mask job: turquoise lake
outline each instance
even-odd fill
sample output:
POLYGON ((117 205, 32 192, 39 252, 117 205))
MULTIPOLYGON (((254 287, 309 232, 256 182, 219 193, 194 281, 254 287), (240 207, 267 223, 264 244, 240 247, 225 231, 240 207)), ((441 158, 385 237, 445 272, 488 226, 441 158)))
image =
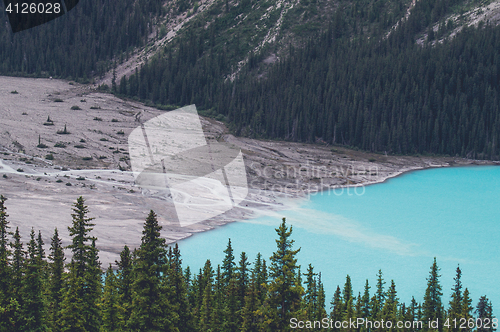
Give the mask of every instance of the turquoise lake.
POLYGON ((381 268, 387 286, 394 280, 400 301, 409 303, 413 295, 419 303, 423 300, 430 268, 435 256, 440 269, 440 280, 443 290, 443 303, 448 306, 456 268, 459 264, 462 271, 462 284, 469 289, 475 308, 480 296, 485 295, 492 301, 495 314, 500 307, 500 288, 498 283, 500 272, 500 167, 490 166, 439 168, 410 172, 382 183, 355 189, 354 188, 318 193, 291 210, 279 212, 249 220, 235 222, 210 231, 195 235, 179 242, 184 266, 189 265, 195 274, 209 258, 215 269, 222 261, 227 243, 230 237, 237 261, 242 250, 246 252, 252 263, 259 251, 267 261, 275 248, 276 228, 284 216, 293 228, 292 237, 295 241, 295 248, 302 248, 297 259, 304 273, 309 262, 313 265, 316 272, 321 272, 327 296, 327 308, 337 285, 343 286, 347 274, 351 276, 354 293, 363 292, 364 283, 368 278, 372 295, 376 285, 376 274, 381 268))

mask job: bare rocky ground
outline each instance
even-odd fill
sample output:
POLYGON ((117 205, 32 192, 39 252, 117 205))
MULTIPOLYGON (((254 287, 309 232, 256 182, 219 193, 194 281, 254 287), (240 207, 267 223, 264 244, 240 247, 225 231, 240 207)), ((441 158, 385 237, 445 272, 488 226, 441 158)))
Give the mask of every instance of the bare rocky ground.
POLYGON ((144 105, 138 102, 120 99, 87 86, 60 80, 0 77, 0 193, 8 198, 7 206, 11 227, 18 227, 25 241, 31 229, 41 230, 48 250, 53 230, 57 227, 65 245, 69 244, 68 227, 71 223, 71 206, 80 195, 85 198, 95 225, 93 233, 98 239, 101 261, 105 266, 116 259, 125 244, 135 248, 139 243, 144 220, 151 209, 158 214, 164 237, 170 243, 233 221, 251 217, 255 212, 285 209, 295 204, 310 192, 345 186, 359 186, 383 181, 407 171, 424 168, 487 163, 457 158, 405 157, 373 154, 333 146, 257 140, 232 136, 222 122, 201 118, 206 137, 232 143, 240 148, 244 154, 249 190, 246 200, 238 207, 209 220, 184 227, 173 221, 173 212, 162 195, 135 187, 128 154, 127 138, 129 133, 138 126, 136 115, 140 114, 141 120, 145 121, 165 112, 144 105))

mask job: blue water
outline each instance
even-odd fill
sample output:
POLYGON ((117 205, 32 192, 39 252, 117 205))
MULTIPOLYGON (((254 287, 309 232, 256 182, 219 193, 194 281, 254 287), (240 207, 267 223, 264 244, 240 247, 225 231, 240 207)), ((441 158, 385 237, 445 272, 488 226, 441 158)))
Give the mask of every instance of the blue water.
POLYGON ((413 295, 418 302, 422 302, 430 269, 435 256, 440 268, 444 304, 448 306, 457 264, 461 268, 463 285, 469 289, 475 307, 481 295, 486 295, 492 302, 496 314, 500 306, 500 288, 498 284, 500 272, 500 167, 489 166, 430 169, 412 172, 382 183, 362 188, 316 194, 297 208, 247 221, 234 222, 211 231, 195 235, 179 242, 184 265, 190 265, 194 273, 202 267, 206 259, 210 259, 213 265, 221 264, 228 239, 231 239, 237 261, 241 251, 245 251, 252 261, 260 251, 264 258, 269 258, 275 249, 275 228, 279 225, 281 217, 286 217, 288 224, 293 225, 293 237, 296 248, 301 247, 298 262, 304 271, 310 262, 317 272, 321 272, 329 303, 337 285, 343 286, 346 275, 350 275, 355 293, 363 291, 365 280, 369 280, 372 294, 375 289, 377 271, 381 269, 388 286, 392 278, 395 282, 400 301, 409 303, 413 295))

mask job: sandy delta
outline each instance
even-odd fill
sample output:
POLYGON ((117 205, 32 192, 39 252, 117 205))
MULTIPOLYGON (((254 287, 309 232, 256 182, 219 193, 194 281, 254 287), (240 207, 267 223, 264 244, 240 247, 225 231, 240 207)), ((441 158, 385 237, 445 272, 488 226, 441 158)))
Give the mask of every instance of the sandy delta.
POLYGON ((230 143, 240 148, 243 154, 249 191, 245 199, 239 206, 213 218, 183 227, 174 218, 175 211, 168 202, 169 197, 136 186, 131 168, 127 137, 139 124, 136 120, 146 121, 166 112, 129 100, 120 99, 111 94, 100 92, 93 86, 79 84, 62 80, 0 77, 0 193, 7 197, 7 207, 11 229, 18 227, 25 242, 32 228, 41 231, 47 251, 56 226, 65 246, 70 242, 68 227, 71 223, 72 205, 80 195, 85 198, 95 224, 93 235, 97 237, 101 263, 105 267, 117 259, 125 244, 133 248, 139 246, 144 220, 151 209, 155 211, 163 228, 162 235, 171 243, 227 223, 252 217, 257 213, 287 209, 312 192, 347 186, 361 186, 380 182, 408 171, 425 168, 488 163, 454 157, 433 157, 397 156, 356 151, 336 146, 250 139, 232 136, 223 123, 207 118, 200 118, 207 139, 230 143))

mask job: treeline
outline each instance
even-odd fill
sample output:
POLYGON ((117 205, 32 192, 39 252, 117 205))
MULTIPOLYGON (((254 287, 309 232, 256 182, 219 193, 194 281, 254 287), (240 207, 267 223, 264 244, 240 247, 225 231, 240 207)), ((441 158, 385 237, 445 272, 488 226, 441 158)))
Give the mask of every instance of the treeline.
POLYGON ((7 16, 0 10, 0 22, 5 23, 4 28, 0 30, 0 75, 10 75, 46 77, 51 76, 79 80, 84 82, 96 76, 101 76, 114 67, 114 61, 120 62, 126 59, 128 55, 134 48, 145 44, 157 17, 166 13, 161 0, 140 0, 136 1, 122 0, 80 0, 77 6, 66 14, 51 22, 19 33, 13 34, 7 24, 7 16))
MULTIPOLYGON (((465 28, 453 38, 432 45, 429 40, 418 46, 414 37, 426 31, 426 25, 441 19, 451 6, 461 2, 448 0, 423 0, 417 2, 409 18, 388 35, 384 33, 378 36, 344 34, 334 19, 327 30, 301 48, 289 47, 286 56, 261 75, 255 75, 255 69, 262 59, 261 55, 251 55, 248 63, 233 81, 228 78, 227 55, 225 51, 211 52, 209 35, 201 33, 181 40, 177 48, 165 50, 128 79, 123 76, 117 89, 118 93, 165 105, 182 105, 195 103, 208 114, 225 119, 236 134, 247 136, 344 145, 371 151, 404 154, 431 153, 485 159, 500 159, 500 84, 497 78, 500 73, 500 27, 481 25, 477 28, 465 28)), ((456 23, 443 21, 438 32, 429 39, 445 36, 456 23)))
MULTIPOLYGON (((156 214, 151 211, 144 225, 140 247, 132 251, 125 246, 115 267, 109 266, 104 274, 101 270, 95 238, 91 234, 93 224, 83 198, 79 197, 73 207, 72 224, 68 229, 72 240, 70 245, 63 247, 56 228, 52 238, 49 254, 46 258, 42 236, 32 230, 26 250, 17 229, 12 234, 9 230, 4 196, 0 196, 0 331, 177 331, 182 332, 205 331, 292 331, 293 321, 321 321, 326 318, 332 322, 354 320, 364 318, 374 321, 424 321, 422 328, 390 329, 401 331, 431 331, 425 323, 429 321, 478 318, 489 323, 489 328, 481 327, 477 331, 493 331, 497 321, 492 316, 492 305, 486 296, 482 296, 474 310, 467 288, 462 291, 461 272, 458 267, 448 309, 444 309, 438 264, 434 260, 427 282, 427 288, 421 305, 413 298, 409 306, 399 301, 394 280, 386 289, 382 271, 378 273, 376 289, 372 294, 367 280, 363 293, 354 294, 349 275, 342 289, 338 286, 331 302, 327 305, 321 274, 315 272, 310 263, 305 272, 297 262, 296 256, 300 249, 293 249, 292 226, 288 227, 284 218, 277 230, 277 248, 267 262, 259 253, 252 265, 243 251, 237 261, 229 241, 222 264, 213 266, 209 259, 200 271, 192 274, 189 267, 184 268, 178 246, 169 247, 161 237, 156 214), (64 248, 71 249, 72 259, 65 263, 64 248)), ((361 327, 354 329, 336 328, 333 322, 333 331, 386 331, 389 329, 368 329, 361 327)), ((465 329, 452 326, 444 329, 440 323, 439 331, 472 331, 471 326, 465 329)))

